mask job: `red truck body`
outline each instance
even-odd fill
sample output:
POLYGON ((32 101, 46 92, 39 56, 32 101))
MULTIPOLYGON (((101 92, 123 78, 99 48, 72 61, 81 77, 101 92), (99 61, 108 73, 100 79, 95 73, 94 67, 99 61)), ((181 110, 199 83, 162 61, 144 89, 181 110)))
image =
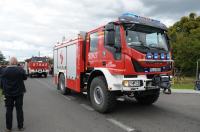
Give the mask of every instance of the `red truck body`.
POLYGON ((40 76, 44 75, 44 77, 47 77, 49 70, 49 66, 48 59, 45 57, 33 57, 29 59, 26 61, 26 62, 25 66, 27 70, 26 70, 30 77, 35 76, 40 76))
POLYGON ((56 45, 54 48, 54 81, 58 88, 64 94, 70 93, 70 89, 77 92, 82 92, 86 91, 95 109, 100 112, 106 112, 110 110, 115 101, 114 101, 118 96, 127 95, 131 97, 135 97, 138 102, 146 104, 154 103, 158 98, 160 89, 170 90, 170 81, 172 69, 172 62, 169 42, 167 38, 165 25, 153 19, 145 18, 132 14, 125 14, 116 21, 108 23, 108 24, 88 32, 81 32, 75 40, 66 41, 56 45))

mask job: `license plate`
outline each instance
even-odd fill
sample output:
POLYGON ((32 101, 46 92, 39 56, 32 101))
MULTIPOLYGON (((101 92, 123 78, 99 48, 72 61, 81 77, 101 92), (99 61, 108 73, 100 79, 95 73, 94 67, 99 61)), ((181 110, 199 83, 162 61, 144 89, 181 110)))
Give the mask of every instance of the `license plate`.
POLYGON ((161 68, 150 68, 150 72, 161 72, 161 68))

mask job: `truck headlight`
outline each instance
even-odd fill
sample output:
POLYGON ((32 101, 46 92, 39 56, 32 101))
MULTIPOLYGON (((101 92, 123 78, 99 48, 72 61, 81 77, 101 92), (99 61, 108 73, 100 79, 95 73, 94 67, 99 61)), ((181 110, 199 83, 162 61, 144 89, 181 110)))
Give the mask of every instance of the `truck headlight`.
POLYGON ((124 80, 122 83, 124 87, 140 87, 142 85, 142 81, 140 80, 124 80))

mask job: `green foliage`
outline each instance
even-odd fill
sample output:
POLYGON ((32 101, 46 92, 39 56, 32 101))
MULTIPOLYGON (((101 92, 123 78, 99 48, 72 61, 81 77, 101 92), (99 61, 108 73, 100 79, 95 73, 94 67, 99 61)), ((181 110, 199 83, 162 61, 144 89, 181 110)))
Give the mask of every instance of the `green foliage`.
POLYGON ((49 64, 52 65, 53 63, 53 58, 49 57, 48 56, 49 64))
POLYGON ((195 79, 196 81, 195 77, 184 77, 180 78, 180 80, 177 80, 175 77, 173 82, 175 83, 173 83, 171 88, 176 89, 192 89, 190 90, 194 89, 195 85, 195 79))
POLYGON ((0 50, 0 64, 4 64, 5 62, 5 58, 2 52, 0 50))
POLYGON ((199 58, 200 60, 200 16, 198 16, 194 13, 190 13, 189 16, 185 16, 180 19, 181 20, 177 22, 172 26, 170 27, 168 31, 168 35, 169 35, 173 51, 173 54, 175 62, 175 67, 176 67, 182 70, 184 74, 189 75, 193 75, 195 74, 196 66, 196 62, 199 58))

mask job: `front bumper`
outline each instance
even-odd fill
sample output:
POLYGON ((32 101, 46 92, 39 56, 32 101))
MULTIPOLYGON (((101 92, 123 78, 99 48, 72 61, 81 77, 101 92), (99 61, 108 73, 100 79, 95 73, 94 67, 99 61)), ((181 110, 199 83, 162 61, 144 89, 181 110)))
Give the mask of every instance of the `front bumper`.
POLYGON ((122 90, 120 91, 142 91, 154 89, 158 89, 162 88, 165 89, 162 87, 167 86, 170 84, 170 76, 158 76, 151 79, 149 79, 145 76, 139 76, 136 78, 123 78, 122 84, 122 90), (123 84, 124 81, 128 82, 139 81, 140 83, 140 85, 138 86, 127 86, 127 83, 126 86, 123 84))
POLYGON ((33 75, 40 74, 48 74, 48 72, 50 71, 41 69, 37 69, 35 70, 31 70, 29 74, 33 75))

